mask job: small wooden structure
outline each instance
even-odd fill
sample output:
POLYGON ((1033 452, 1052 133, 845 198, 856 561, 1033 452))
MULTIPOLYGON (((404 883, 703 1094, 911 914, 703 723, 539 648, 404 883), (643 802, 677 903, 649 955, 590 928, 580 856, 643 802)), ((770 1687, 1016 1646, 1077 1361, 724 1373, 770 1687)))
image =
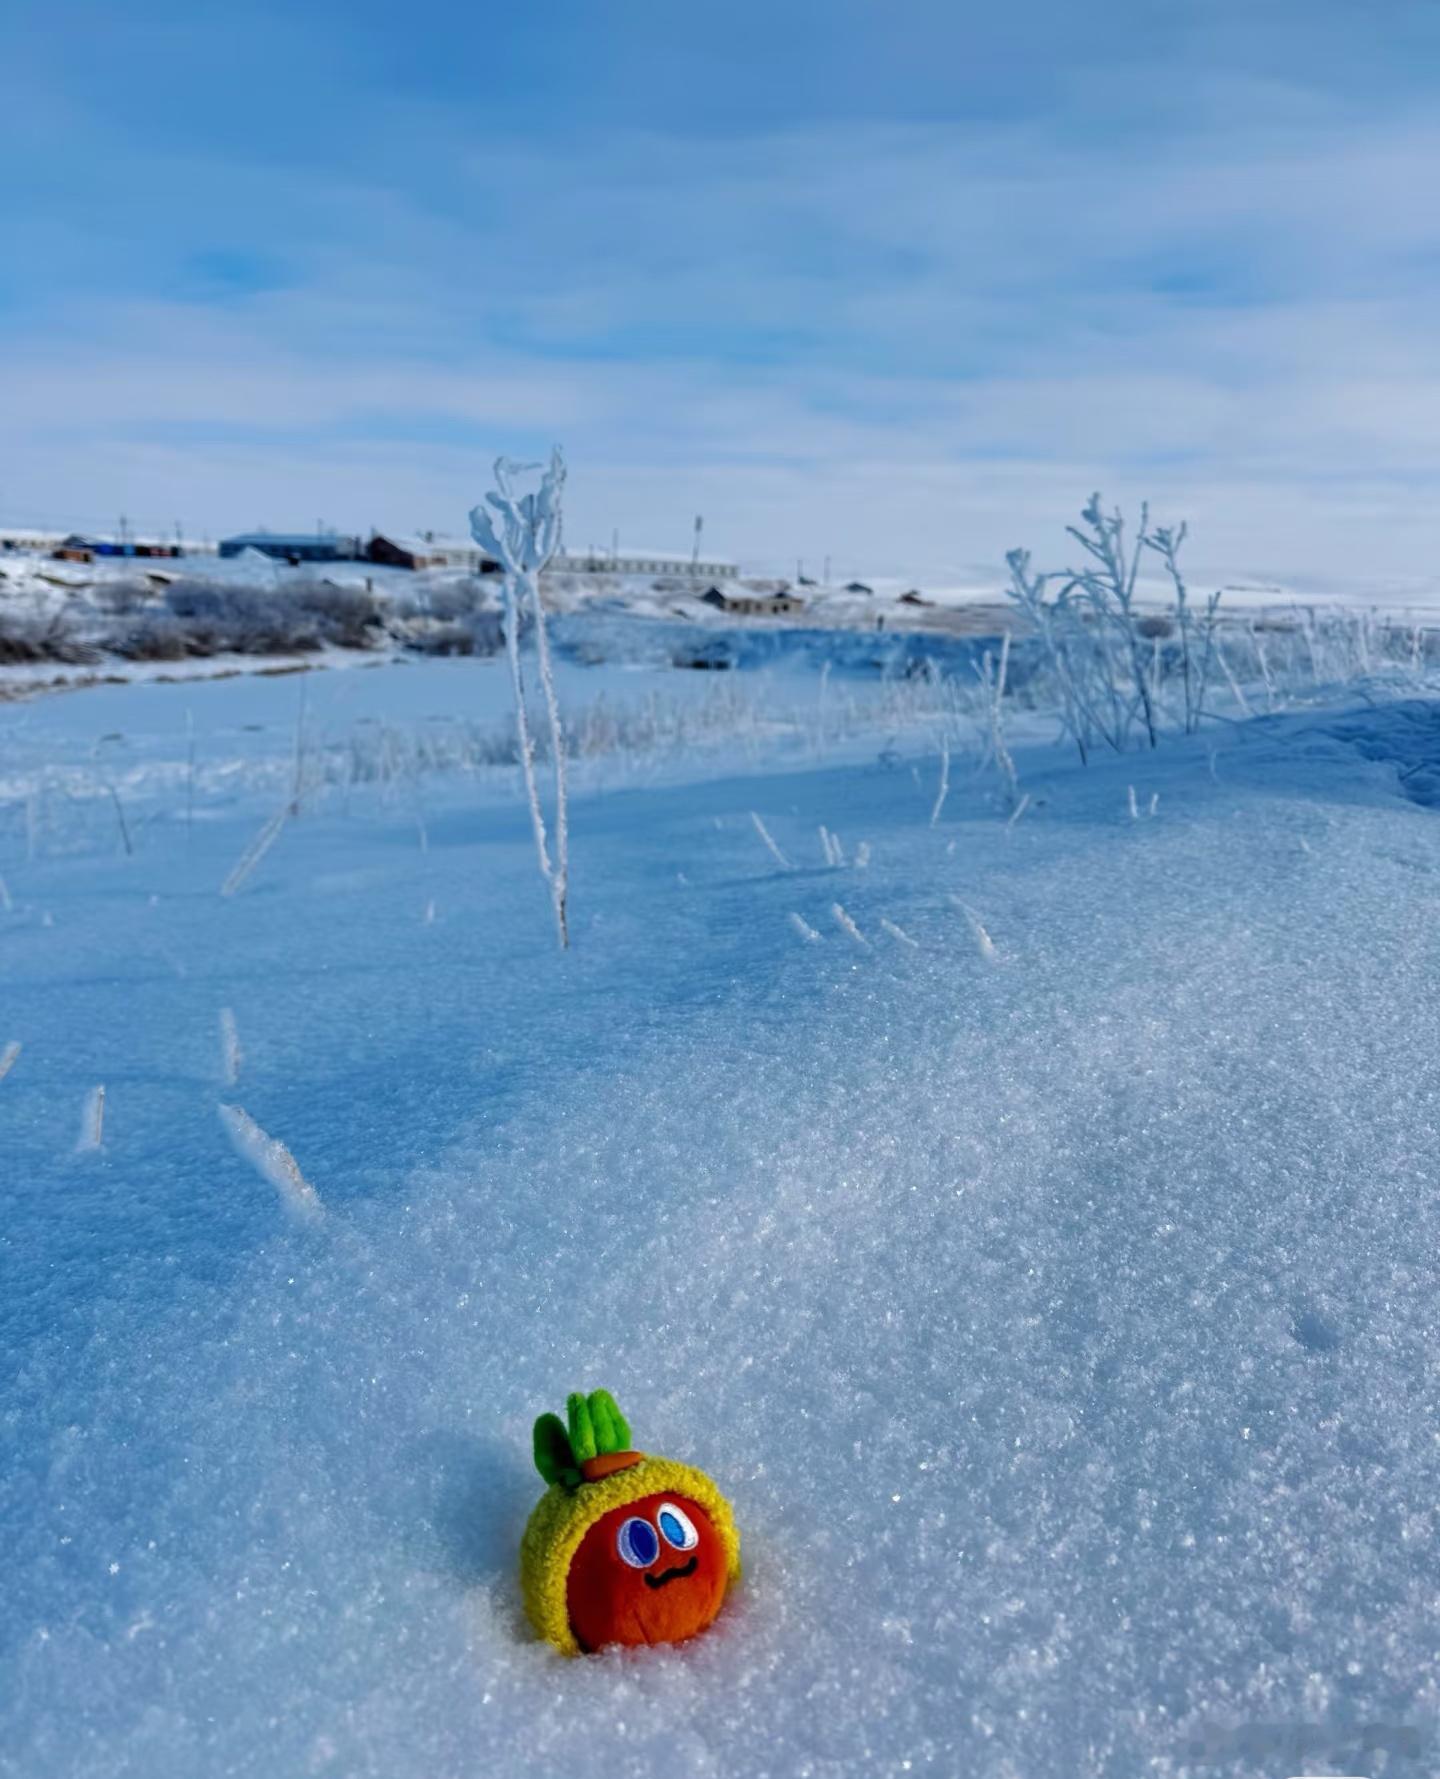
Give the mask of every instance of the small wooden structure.
POLYGON ((701 597, 704 602, 730 615, 764 616, 790 615, 803 609, 804 600, 787 589, 768 591, 754 590, 737 585, 727 589, 712 585, 701 597))

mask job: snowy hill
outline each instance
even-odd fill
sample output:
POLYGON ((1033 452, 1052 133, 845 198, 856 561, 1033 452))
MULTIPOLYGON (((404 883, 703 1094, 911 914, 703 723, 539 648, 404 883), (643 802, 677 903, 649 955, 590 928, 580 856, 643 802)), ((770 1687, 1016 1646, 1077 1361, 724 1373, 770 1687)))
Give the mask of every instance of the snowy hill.
POLYGON ((0 709, 3 1044, 19 1042, 0 1087, 7 1454, 0 1490, 8 1562, 0 1655, 9 1683, 0 1771, 21 1775, 560 1773, 1109 1775, 1431 1770, 1440 1713, 1434 1666, 1439 1079, 1440 707, 1418 683, 1404 700, 1231 722, 1084 770, 1040 737, 1013 749, 1028 806, 1011 822, 958 717, 907 680, 835 684, 799 663, 722 675, 565 667, 566 708, 597 745, 576 767, 571 955, 556 953, 510 768, 476 720, 504 714, 499 664, 456 662, 293 680, 112 688, 0 709), (528 1460, 530 1419, 571 1387, 617 1390, 644 1444, 704 1464, 736 1502, 747 1569, 739 1599, 695 1645, 564 1663, 523 1628, 513 1574, 519 1530, 540 1486, 528 1460), (288 1146, 324 1211, 307 1222, 229 1140, 219 1106, 234 1103, 288 1146), (302 807, 231 896, 219 889, 298 784, 302 807), (958 756, 948 799, 936 807, 942 732, 958 756))

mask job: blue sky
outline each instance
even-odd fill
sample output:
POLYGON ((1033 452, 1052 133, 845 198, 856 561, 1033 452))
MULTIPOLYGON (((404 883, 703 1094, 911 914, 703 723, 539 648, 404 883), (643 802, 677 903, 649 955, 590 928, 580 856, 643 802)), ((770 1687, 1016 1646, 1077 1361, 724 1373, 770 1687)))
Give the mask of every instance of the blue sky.
POLYGON ((1196 571, 1299 581, 1425 579, 1440 553, 1440 7, 1336 0, 997 6, 926 0, 513 6, 474 4, 19 4, 0 19, 0 150, 7 173, 0 292, 0 518, 97 525, 115 517, 213 532, 264 524, 459 528, 496 455, 564 444, 571 462, 570 537, 684 548, 696 510, 715 549, 776 566, 830 554, 848 569, 946 579, 985 574, 1015 542, 1058 552, 1063 522, 1093 486, 1192 520, 1196 571))

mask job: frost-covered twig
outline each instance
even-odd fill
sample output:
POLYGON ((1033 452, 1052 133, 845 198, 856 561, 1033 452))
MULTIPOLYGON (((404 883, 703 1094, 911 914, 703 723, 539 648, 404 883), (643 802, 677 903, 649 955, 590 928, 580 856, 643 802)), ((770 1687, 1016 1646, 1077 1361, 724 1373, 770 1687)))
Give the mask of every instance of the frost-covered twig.
POLYGON ((792 927, 802 939, 808 942, 819 942, 821 935, 797 912, 792 912, 787 916, 792 927))
POLYGON ((309 1222, 318 1221, 323 1214, 323 1206, 313 1186, 304 1178, 294 1157, 283 1143, 269 1135, 238 1105, 222 1104, 217 1110, 236 1151, 280 1193, 282 1200, 292 1215, 309 1222))
POLYGON ((1219 663, 1239 707, 1242 713, 1247 717, 1253 716, 1253 711, 1234 673, 1224 648, 1217 636, 1215 640, 1214 657, 1219 663))
POLYGON ((751 811, 750 818, 757 834, 780 868, 786 870, 790 869, 790 863, 773 838, 758 813, 751 811))
POLYGON ((225 1006, 219 1013, 219 1025, 221 1049, 222 1079, 225 1084, 232 1086, 238 1082, 243 1058, 243 1053, 239 1041, 237 1024, 233 1010, 225 1006))
POLYGON ((186 845, 190 844, 193 832, 194 793, 195 785, 195 743, 193 711, 187 708, 186 717, 187 747, 186 782, 186 845))
POLYGON ((837 902, 831 904, 831 913, 837 924, 855 943, 868 947, 868 942, 844 907, 837 902))
POLYGON ((536 491, 521 495, 514 488, 515 477, 532 467, 501 457, 495 463, 496 489, 485 496, 487 508, 478 504, 470 513, 471 532, 478 544, 501 562, 504 571, 505 639, 510 664, 521 763, 541 874, 550 890, 561 948, 568 948, 568 824, 565 745, 538 577, 561 543, 564 462, 557 447, 536 491), (552 859, 536 783, 533 740, 530 734, 520 654, 520 631, 527 610, 535 626, 537 662, 549 726, 554 785, 554 855, 552 859))
POLYGON ((1081 512, 1086 529, 1072 526, 1066 528, 1099 566, 1082 568, 1072 576, 1074 584, 1083 589, 1093 608, 1098 622, 1110 622, 1118 631, 1127 654, 1134 687, 1143 715, 1150 747, 1158 745, 1154 707, 1140 647, 1141 637, 1133 608, 1141 554, 1146 545, 1148 505, 1143 504, 1134 550, 1127 555, 1123 517, 1118 509, 1108 514, 1102 510, 1100 493, 1096 492, 1081 512))
POLYGON ((291 813, 291 805, 287 803, 281 806, 258 832, 221 886, 220 896, 228 898, 236 894, 276 841, 291 813))
POLYGON ((845 864, 845 856, 839 837, 831 832, 825 825, 820 824, 819 831, 825 862, 830 868, 842 868, 845 864))
POLYGON ((127 822, 118 792, 114 786, 107 781, 105 787, 112 800, 126 857, 133 856, 133 847, 127 822))
POLYGON ((989 747, 995 766, 1001 777, 1009 807, 1013 811, 1019 799, 1018 775, 1005 740, 1002 702, 1006 686, 1010 648, 1010 635, 1007 630, 1003 638, 997 667, 988 649, 984 654, 980 674, 986 695, 989 747))
POLYGON ((20 1055, 22 1047, 20 1040, 10 1040, 0 1051, 0 1080, 4 1079, 11 1071, 20 1055))
POLYGON ((971 931, 981 955, 988 961, 998 961, 998 954, 994 943, 980 919, 979 914, 958 896, 952 893, 949 899, 963 915, 971 931))
POLYGON ((106 1091, 104 1085, 98 1085, 87 1094, 82 1115, 81 1131, 77 1146, 77 1154, 98 1151, 103 1143, 106 1091))
POLYGON ((897 924, 886 917, 882 916, 879 921, 881 928, 892 937, 909 947, 919 949, 919 944, 897 924))
POLYGON ((929 825, 932 829, 937 825, 948 794, 950 782, 950 755, 948 734, 942 733, 941 742, 941 770, 935 800, 930 813, 929 825))
POLYGON ((296 818, 300 815, 305 781, 307 680, 302 676, 300 683, 295 732, 292 793, 289 813, 296 818))

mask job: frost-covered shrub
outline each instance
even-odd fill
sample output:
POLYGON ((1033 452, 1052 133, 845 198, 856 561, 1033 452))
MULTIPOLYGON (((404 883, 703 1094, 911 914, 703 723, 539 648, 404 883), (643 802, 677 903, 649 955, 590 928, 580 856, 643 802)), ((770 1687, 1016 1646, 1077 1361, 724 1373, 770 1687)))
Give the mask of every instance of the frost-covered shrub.
POLYGON ((492 586, 475 575, 437 584, 425 597, 424 602, 430 616, 442 620, 467 619, 484 610, 490 609, 492 586))
MULTIPOLYGON (((384 623, 380 602, 367 590, 314 581, 300 581, 281 588, 182 579, 165 589, 164 611, 181 632, 187 653, 204 656, 217 653, 282 654, 314 652, 325 646, 354 649, 375 648, 384 638, 384 623)), ((158 621, 138 629, 118 650, 142 658, 145 647, 172 648, 175 630, 158 621)))
POLYGON ((98 610, 112 616, 130 616, 156 604, 157 591, 154 585, 136 580, 102 582, 90 589, 89 598, 98 610))
POLYGON ((206 652, 197 646, 195 635, 183 620, 168 611, 147 616, 108 637, 107 642, 111 651, 127 661, 178 661, 206 652))
POLYGON ((1203 718, 1220 594, 1210 595, 1202 620, 1193 615, 1178 558, 1187 527, 1149 529, 1149 505, 1143 505, 1133 542, 1127 540, 1125 519, 1119 509, 1107 512, 1096 492, 1082 510, 1081 525, 1066 528, 1086 555, 1080 566, 1040 574, 1032 570, 1030 552, 1017 548, 1006 555, 1011 578, 1007 592, 1042 642, 1066 728, 1084 761, 1098 744, 1123 752, 1138 733, 1153 748, 1166 719, 1163 684, 1170 661, 1177 662, 1184 703, 1176 725, 1191 732, 1203 718), (1158 557, 1173 586, 1175 603, 1170 613, 1141 613, 1135 604, 1141 566, 1147 551, 1158 557), (1178 630, 1179 646, 1173 658, 1160 643, 1178 630))
POLYGON ((173 615, 184 622, 196 654, 207 655, 223 652, 250 654, 279 654, 316 651, 322 646, 321 623, 288 594, 252 586, 180 580, 166 590, 166 606, 173 615))
POLYGON ((500 615, 492 611, 479 611, 468 619, 443 622, 418 622, 405 626, 401 638, 407 651, 429 656, 454 657, 489 656, 498 652, 503 645, 503 630, 500 615))
POLYGON ((292 594, 298 611, 318 622, 324 641, 338 647, 361 649, 374 647, 383 634, 383 619, 379 601, 370 590, 319 582, 303 582, 286 592, 292 594))
POLYGON ((17 665, 53 663, 80 665, 92 663, 99 659, 99 651, 77 635, 71 619, 60 613, 39 616, 24 614, 0 614, 0 665, 17 665))

